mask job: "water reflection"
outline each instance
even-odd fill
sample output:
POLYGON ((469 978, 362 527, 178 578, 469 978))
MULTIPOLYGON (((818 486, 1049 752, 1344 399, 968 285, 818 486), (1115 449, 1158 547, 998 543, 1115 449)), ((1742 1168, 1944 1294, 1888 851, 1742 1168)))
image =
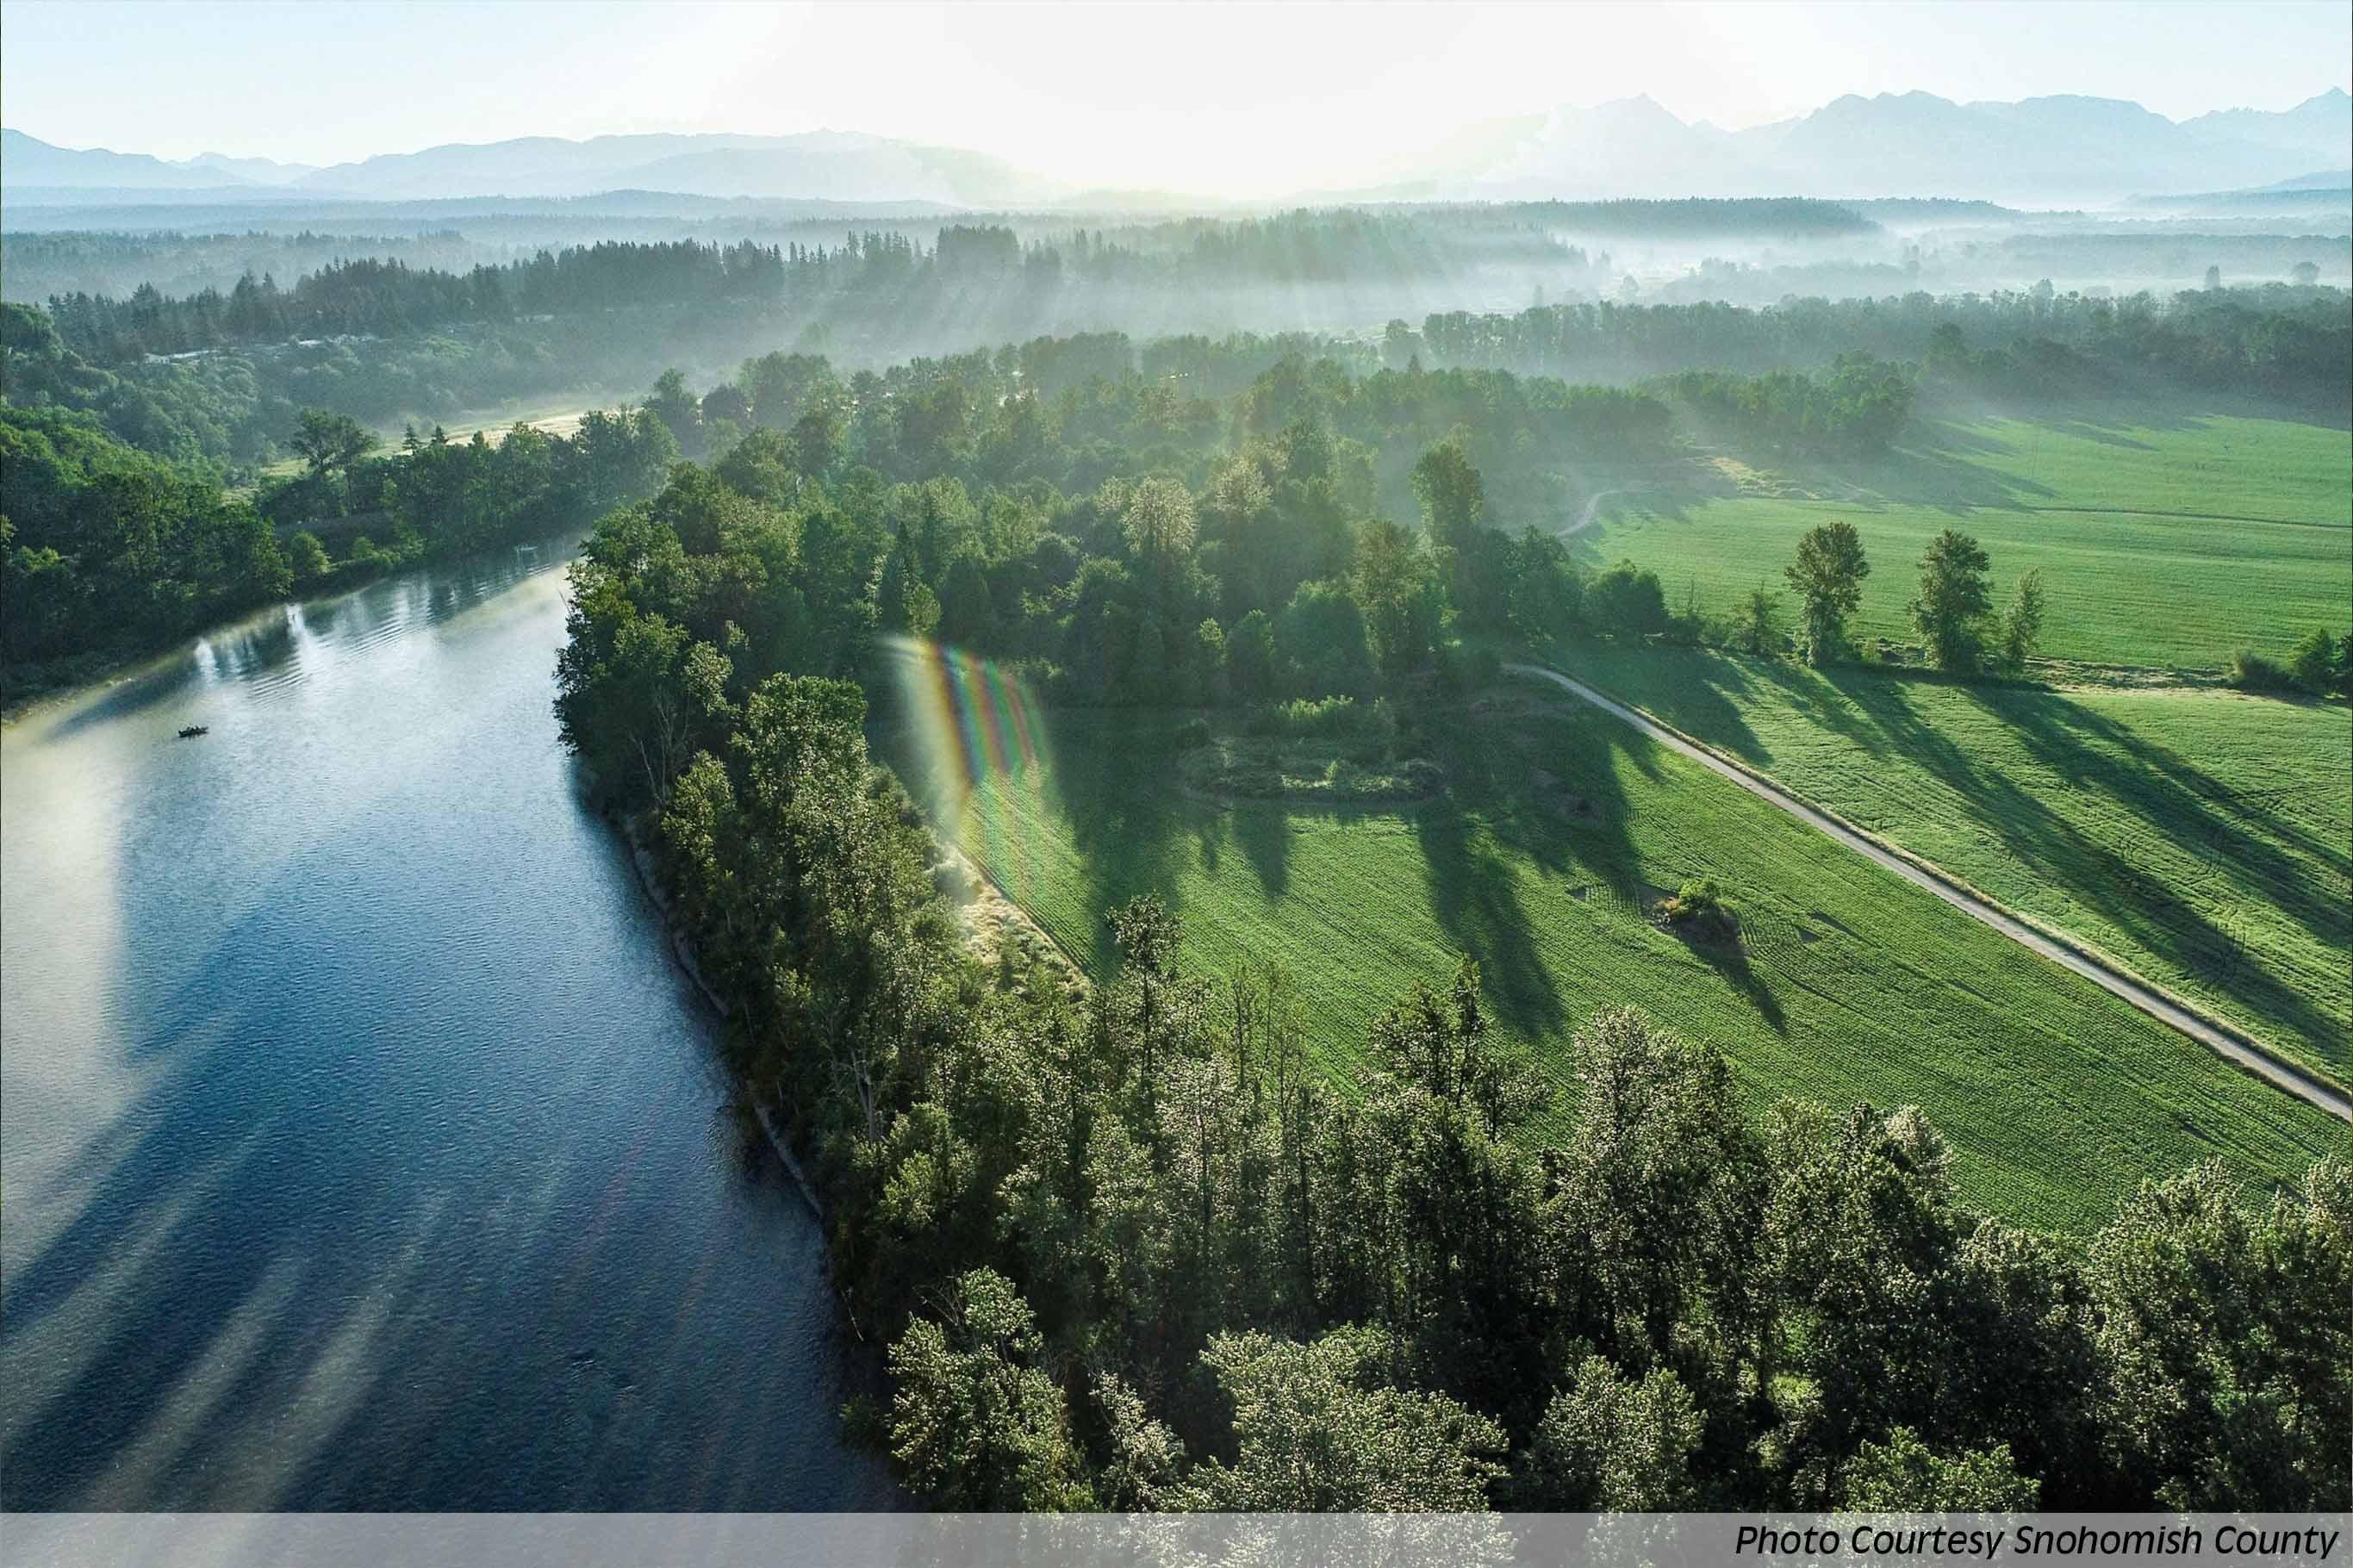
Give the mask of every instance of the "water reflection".
POLYGON ((559 548, 392 578, 341 598, 269 611, 0 733, 0 1503, 9 1508, 853 1508, 888 1504, 887 1478, 834 1440, 842 1361, 815 1226, 735 1131, 710 1037, 608 834, 582 809, 548 710, 563 618, 559 548))

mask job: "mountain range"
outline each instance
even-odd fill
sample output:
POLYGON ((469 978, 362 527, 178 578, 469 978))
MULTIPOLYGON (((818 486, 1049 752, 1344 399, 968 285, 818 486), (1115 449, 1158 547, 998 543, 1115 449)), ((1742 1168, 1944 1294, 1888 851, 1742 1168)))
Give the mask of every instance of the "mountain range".
POLYGON ((1499 199, 1650 195, 1815 195, 1860 198, 1929 195, 1995 200, 2016 205, 2103 205, 2153 189, 2221 189, 2263 184, 2344 164, 2353 142, 2353 97, 2334 89, 2285 111, 2227 110, 2177 122, 2126 100, 2061 95, 2008 102, 1958 103, 1924 92, 1842 97, 1809 114, 1736 132, 1683 121, 1646 97, 1556 110, 1481 140, 1477 160, 1431 169, 1418 181, 1437 194, 1499 199))
MULTIPOLYGON (((2126 100, 2074 96, 1961 103, 1924 92, 1842 97, 1808 114, 1735 132, 1682 120, 1647 97, 1482 122, 1397 162, 1387 181, 1334 195, 1357 199, 1520 199, 1693 195, 1953 196, 2031 205, 2107 205, 2156 190, 2240 190, 2307 176, 2325 184, 2353 147, 2353 99, 2334 89, 2283 112, 2232 109, 2176 121, 2126 100)), ((638 134, 455 143, 322 167, 211 153, 178 162, 103 149, 67 150, 11 129, 0 133, 0 187, 14 200, 58 204, 122 199, 126 192, 191 192, 225 203, 308 198, 392 201, 470 197, 575 197, 619 189, 704 196, 921 203, 980 209, 1086 206, 1105 197, 977 152, 828 130, 786 135, 638 134)), ((1147 195, 1129 193, 1117 205, 1144 205, 1147 195)), ((1198 205, 1198 194, 1165 202, 1198 205)))

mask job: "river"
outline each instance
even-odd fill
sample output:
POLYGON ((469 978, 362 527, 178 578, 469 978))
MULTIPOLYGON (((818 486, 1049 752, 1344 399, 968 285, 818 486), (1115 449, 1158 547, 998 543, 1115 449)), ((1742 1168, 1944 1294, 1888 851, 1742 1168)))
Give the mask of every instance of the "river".
POLYGON ((564 622, 564 542, 406 574, 335 599, 274 609, 208 636, 126 679, 37 708, 0 733, 0 1505, 9 1509, 849 1510, 893 1505, 888 1473, 837 1439, 846 1359, 817 1226, 769 1152, 749 1145, 732 1117, 713 1034, 612 833, 583 806, 549 707, 564 622))

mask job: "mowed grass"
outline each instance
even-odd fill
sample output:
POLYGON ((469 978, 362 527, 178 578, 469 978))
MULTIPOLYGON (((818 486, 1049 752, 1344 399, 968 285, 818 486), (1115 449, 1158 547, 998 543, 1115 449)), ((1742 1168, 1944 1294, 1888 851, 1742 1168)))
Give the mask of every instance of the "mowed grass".
POLYGON ((2049 689, 1956 685, 1851 668, 1817 671, 1788 663, 1683 650, 1576 649, 1562 665, 1981 889, 2000 901, 2087 942, 2343 1085, 2353 1018, 2353 717, 2344 704, 2281 700, 2209 689, 2049 689))
POLYGON ((1453 777, 1448 795, 1422 808, 1356 814, 1195 800, 1176 789, 1166 715, 1055 714, 1050 763, 986 780, 952 816, 957 841, 1064 946, 1103 972, 1114 962, 1102 911, 1140 892, 1158 892, 1187 922, 1186 962, 1198 973, 1272 959, 1293 973, 1335 1073, 1361 1056, 1373 1018, 1417 979, 1441 984, 1461 952, 1476 958, 1497 1026, 1528 1045, 1558 1085, 1562 1122, 1574 1114, 1572 1032, 1599 1007, 1629 1003, 1724 1050, 1757 1107, 1785 1095, 1925 1108, 1956 1147, 1960 1184, 1976 1205, 2028 1223, 2079 1232, 2098 1225, 2134 1184, 2215 1155, 2254 1182, 2288 1182, 2344 1137, 2328 1117, 2238 1070, 1616 721, 1568 701, 1527 692, 1432 741, 1453 777), (1694 875, 1715 875, 1739 910, 1744 940, 1730 947, 1693 947, 1651 925, 1646 911, 1659 894, 1694 875))
POLYGON ((1867 463, 1756 468, 1728 458, 1698 470, 1705 480, 1605 500, 1595 526, 1576 537, 1577 554, 1590 565, 1629 558, 1660 574, 1674 604, 1693 591, 1701 608, 1721 613, 1760 582, 1778 591, 1800 534, 1831 520, 1854 523, 1873 567, 1852 629, 1863 639, 1916 640, 1905 612, 1926 544, 1947 526, 1974 535, 1989 554, 1999 600, 2026 570, 2041 568, 2051 605, 2042 646, 2045 656, 2093 663, 2219 668, 2242 647, 2278 655, 2316 626, 2341 634, 2353 617, 2353 440, 2344 429, 2285 419, 2176 416, 2157 423, 1917 419, 1892 454, 1867 463))
POLYGON ((2347 483, 2353 437, 2345 428, 2284 418, 2143 409, 2030 420, 1997 417, 1965 422, 1929 417, 1888 480, 1908 479, 1907 469, 1928 460, 1948 470, 1933 489, 1963 499, 1987 489, 2021 504, 2253 518, 2347 528, 2353 525, 2353 486, 2347 483))

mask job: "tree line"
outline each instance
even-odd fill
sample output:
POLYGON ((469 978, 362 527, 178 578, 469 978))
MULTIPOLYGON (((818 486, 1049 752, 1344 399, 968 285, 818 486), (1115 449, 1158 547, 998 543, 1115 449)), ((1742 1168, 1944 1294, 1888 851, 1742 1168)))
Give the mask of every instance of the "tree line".
MULTIPOLYGON (((809 352, 881 367, 944 344, 1030 341, 1084 345, 1092 374, 1185 381, 1187 389, 1225 396, 1287 352, 1351 369, 1500 369, 1579 385, 1626 385, 1672 376, 1726 409, 1749 400, 1731 379, 1804 374, 1810 387, 1778 382, 1768 405, 1845 409, 1866 439, 1890 405, 1823 389, 1842 379, 1841 356, 1917 367, 1915 388, 2023 398, 2092 395, 2153 385, 2189 385, 2310 402, 2336 399, 2353 373, 2353 335, 2345 292, 2329 289, 2233 289, 2112 300, 2041 293, 1788 302, 1761 309, 1579 302, 1505 315, 1432 314, 1417 328, 1397 320, 1372 341, 1320 334, 1191 333, 1147 340, 1055 327, 1070 309, 1014 273, 900 264, 898 247, 859 240, 828 261, 799 246, 757 252, 785 269, 828 268, 839 283, 785 290, 778 305, 720 299, 737 286, 717 247, 589 247, 517 264, 616 308, 500 311, 373 337, 338 331, 149 358, 129 339, 113 364, 72 347, 46 311, 0 305, 7 396, 93 410, 121 438, 153 451, 248 465, 275 457, 299 409, 320 406, 376 426, 585 388, 583 400, 647 384, 668 363, 724 363, 746 337, 807 341, 809 352)), ((337 304, 343 327, 433 300, 472 300, 476 275, 444 274, 412 298, 404 283, 431 271, 372 266, 336 274, 361 292, 337 304)), ((1212 294, 1187 306, 1183 291, 1166 294, 1170 316, 1219 317, 1212 294)), ((1804 427, 1805 416, 1774 414, 1763 428, 1804 427)), ((981 257, 1002 241, 971 240, 981 257)))
MULTIPOLYGON (((81 292, 52 299, 48 314, 63 346, 96 364, 339 336, 404 337, 465 326, 485 331, 547 318, 666 310, 862 321, 958 304, 987 312, 1071 280, 1176 293, 1230 282, 1339 282, 1441 272, 1468 263, 1450 251, 1430 254, 1433 216, 1383 217, 1344 210, 1239 221, 1187 220, 1131 247, 1105 240, 1099 230, 1024 242, 1006 225, 948 225, 928 251, 897 229, 850 233, 840 246, 602 242, 454 273, 373 257, 332 263, 282 288, 267 275, 174 299, 145 284, 123 300, 81 292)), ((1996 293, 1789 300, 1759 308, 1706 303, 1647 305, 1602 300, 1538 307, 1512 315, 1431 314, 1418 328, 1392 320, 1379 344, 1388 363, 1494 367, 1598 383, 1702 370, 1754 374, 1824 366, 1849 353, 1917 363, 1989 391, 2079 393, 2151 375, 2192 384, 2305 397, 2334 392, 2353 364, 2353 322, 2343 289, 2288 285, 2112 298, 2058 293, 2046 284, 1996 293)), ((1490 247, 1516 233, 1560 265, 1566 288, 1597 264, 1540 227, 1493 219, 1469 234, 1490 247)))
POLYGON ((197 250, 262 261, 226 286, 209 283, 173 297, 144 278, 119 297, 86 287, 50 291, 47 307, 67 346, 99 363, 308 337, 414 333, 455 324, 637 306, 774 306, 788 296, 866 291, 915 284, 961 289, 1000 278, 1049 288, 1070 281, 1168 289, 1438 277, 1502 264, 1546 268, 1565 289, 1610 271, 1564 234, 1820 237, 1868 232, 1876 226, 1839 205, 1799 199, 1446 205, 1397 210, 1303 208, 1261 217, 1181 219, 1058 230, 1028 220, 986 219, 941 226, 928 249, 902 225, 848 230, 840 244, 611 240, 545 249, 507 263, 480 261, 461 269, 411 262, 467 253, 458 233, 400 240, 216 236, 205 240, 77 235, 10 237, 44 275, 75 261, 197 250), (280 284, 273 262, 318 263, 280 284))
POLYGON ((369 257, 332 260, 281 288, 271 274, 245 274, 226 291, 213 286, 174 299, 144 283, 121 299, 80 291, 51 297, 47 309, 61 342, 74 352, 102 365, 227 347, 321 337, 410 335, 461 322, 503 322, 528 317, 659 305, 671 308, 772 303, 782 297, 788 266, 779 249, 746 241, 732 246, 609 241, 545 252, 503 264, 478 263, 462 273, 411 265, 401 258, 369 257))
POLYGON ((987 447, 897 446, 895 479, 852 458, 810 407, 604 521, 576 568, 556 710, 607 803, 642 824, 704 975, 728 1005, 727 1048, 749 1096, 777 1113, 827 1198, 835 1279, 861 1333, 887 1346, 888 1394, 848 1414, 925 1500, 948 1509, 2342 1508, 2353 1359, 2341 1302, 2353 1276, 2353 1170, 2329 1158, 2295 1191, 2251 1195, 2211 1165, 2137 1192, 2085 1247, 1966 1212, 1937 1132, 1915 1109, 1785 1102, 1752 1118, 1722 1057, 1618 1009, 1579 1030, 1574 1115, 1550 1116, 1545 1082, 1491 1029, 1469 964, 1400 995, 1343 1082, 1312 1053, 1310 1005, 1277 969, 1192 973, 1177 921, 1148 896, 1106 912, 1120 966, 1080 994, 1005 953, 976 958, 934 886, 934 841, 865 736, 885 632, 925 633, 1038 658, 1055 700, 1194 702, 1271 679, 1303 691, 1371 678, 1398 703, 1441 703, 1461 627, 1559 613, 1567 563, 1485 524, 1482 477, 1461 439, 1439 438, 1408 469, 1421 527, 1382 521, 1340 428, 1356 396, 1290 405, 1267 376, 1240 398, 1225 438, 1173 465, 1146 426, 983 479, 987 447), (1496 575, 1482 564, 1531 548, 1554 568, 1496 575))
POLYGON ((1757 374, 1831 364, 1844 353, 1925 365, 1930 374, 2013 395, 2055 395, 2127 390, 2142 384, 2186 385, 2340 402, 2353 366, 2353 299, 2340 289, 2285 285, 2109 298, 2057 292, 2048 284, 1992 293, 1788 300, 1757 308, 1704 302, 1661 305, 1605 301, 1552 305, 1512 314, 1443 313, 1429 316, 1418 330, 1401 320, 1389 322, 1381 343, 1386 363, 1495 366, 1525 373, 1617 382, 1696 369, 1757 374))
POLYGON ((296 594, 322 593, 429 554, 451 554, 579 527, 616 505, 648 495, 661 486, 677 448, 660 422, 639 411, 590 412, 569 437, 519 426, 501 441, 429 439, 380 457, 374 437, 345 417, 306 410, 289 439, 305 459, 306 472, 232 500, 213 468, 160 458, 116 440, 88 414, 0 403, 0 647, 18 685, 27 663, 88 654, 121 654, 154 647, 230 616, 296 594), (338 561, 320 536, 338 520, 349 520, 338 561))
POLYGON ((0 281, 10 300, 29 304, 77 294, 107 294, 124 300, 148 284, 165 296, 195 296, 210 288, 227 292, 246 276, 292 279, 340 260, 366 257, 462 273, 480 260, 509 258, 517 249, 515 243, 466 235, 448 226, 411 235, 319 232, 305 226, 292 233, 250 227, 236 232, 80 230, 11 231, 5 236, 6 268, 0 281))

